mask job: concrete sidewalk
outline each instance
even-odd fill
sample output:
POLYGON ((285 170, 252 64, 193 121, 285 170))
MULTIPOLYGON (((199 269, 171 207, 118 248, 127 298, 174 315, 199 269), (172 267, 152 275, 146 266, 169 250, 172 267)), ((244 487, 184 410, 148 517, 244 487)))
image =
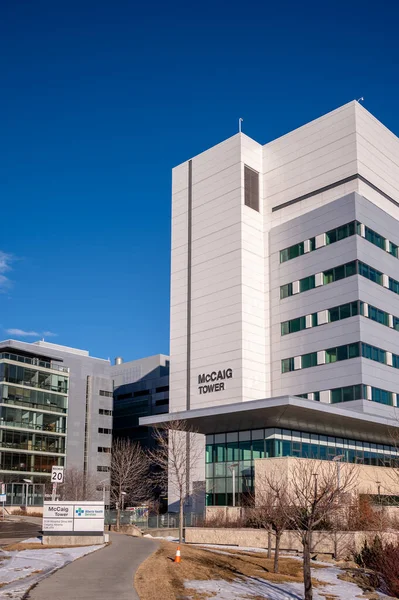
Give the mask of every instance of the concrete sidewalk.
POLYGON ((158 547, 158 542, 145 538, 136 538, 115 533, 110 535, 111 545, 77 560, 40 582, 26 597, 31 600, 139 600, 133 584, 134 576, 139 565, 158 547))

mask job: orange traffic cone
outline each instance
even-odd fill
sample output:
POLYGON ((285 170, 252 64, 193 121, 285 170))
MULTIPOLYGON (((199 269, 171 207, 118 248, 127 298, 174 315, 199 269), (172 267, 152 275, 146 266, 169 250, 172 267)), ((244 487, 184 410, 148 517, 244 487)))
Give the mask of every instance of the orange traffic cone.
POLYGON ((176 563, 180 563, 181 561, 180 545, 179 547, 178 545, 174 561, 176 563))

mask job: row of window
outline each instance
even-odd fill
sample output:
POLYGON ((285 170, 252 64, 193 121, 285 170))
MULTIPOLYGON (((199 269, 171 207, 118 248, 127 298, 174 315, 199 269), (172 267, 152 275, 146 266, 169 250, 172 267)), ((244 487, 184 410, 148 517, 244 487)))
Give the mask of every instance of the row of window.
MULTIPOLYGON (((329 245, 353 235, 356 233, 360 233, 360 224, 354 221, 343 225, 330 231, 326 232, 326 245, 329 245)), ((282 263, 297 257, 305 253, 305 242, 301 242, 290 247, 280 251, 280 263, 282 263)), ((308 239, 309 245, 308 252, 314 251, 316 249, 315 242, 315 237, 308 239)))
POLYGON ((5 381, 10 383, 48 390, 66 394, 68 393, 68 388, 69 376, 57 375, 31 368, 4 363, 0 365, 0 381, 5 381))
POLYGON ((108 466, 103 466, 99 465, 101 466, 97 466, 97 471, 100 472, 110 472, 110 467, 108 466))
POLYGON ((59 458, 55 456, 34 455, 10 452, 2 452, 0 458, 0 469, 7 471, 33 472, 44 473, 51 473, 53 465, 63 465, 63 458, 59 458))
POLYGON ((98 447, 98 452, 103 453, 111 453, 111 448, 109 447, 98 447))
POLYGON ((111 397, 112 399, 113 395, 113 392, 111 391, 99 390, 99 394, 100 396, 111 397))
POLYGON ((21 405, 28 407, 54 412, 58 412, 67 413, 68 397, 64 395, 56 394, 50 392, 30 389, 7 385, 1 385, 0 392, 3 403, 21 405))
MULTIPOLYGON (((362 236, 362 225, 357 221, 353 221, 333 229, 325 233, 325 245, 329 245, 356 234, 362 236)), ((385 238, 370 228, 365 225, 364 232, 364 238, 374 245, 399 259, 398 246, 385 238)), ((280 251, 280 263, 282 263, 302 255, 305 253, 305 242, 303 241, 280 251)), ((307 241, 307 252, 316 251, 315 236, 307 241)))
MULTIPOLYGON (((371 390, 371 401, 387 405, 393 406, 395 405, 394 398, 395 393, 385 390, 365 385, 366 384, 354 384, 356 385, 347 386, 330 390, 330 403, 332 404, 362 399, 368 400, 367 387, 371 390)), ((320 401, 320 392, 313 392, 306 394, 299 394, 296 396, 320 401)))
POLYGON ((206 435, 206 505, 229 505, 233 504, 232 489, 232 474, 234 470, 236 502, 241 503, 246 495, 253 490, 254 474, 254 459, 289 456, 311 458, 322 460, 332 460, 338 455, 346 462, 387 467, 398 466, 398 451, 395 447, 319 434, 275 428, 210 435, 206 435))
POLYGON ((300 357, 300 365, 295 365, 295 361, 294 357, 281 360, 281 372, 284 373, 296 370, 308 368, 320 365, 333 363, 354 358, 361 356, 368 359, 399 369, 399 355, 393 354, 374 346, 361 342, 356 342, 344 345, 324 350, 324 361, 319 363, 317 358, 318 352, 314 352, 305 354, 300 357), (392 359, 392 365, 388 360, 388 354, 392 359))
MULTIPOLYGON (((321 273, 321 278, 320 285, 325 285, 351 276, 357 273, 357 261, 352 261, 350 262, 327 270, 321 273)), ((311 275, 299 280, 299 289, 297 293, 305 292, 316 287, 316 274, 311 275)), ((280 286, 280 299, 282 299, 294 295, 293 282, 280 286)))
MULTIPOLYGON (((382 286, 384 285, 384 277, 383 273, 372 267, 360 261, 356 260, 327 270, 319 274, 320 278, 319 285, 324 285, 358 274, 382 286)), ((298 281, 298 290, 294 290, 294 284, 293 282, 280 286, 280 299, 284 299, 297 293, 305 292, 316 287, 316 275, 313 274, 298 281)), ((399 281, 389 277, 388 280, 388 286, 389 290, 399 295, 399 281)))
POLYGON ((99 412, 100 415, 112 416, 113 412, 112 410, 105 409, 101 409, 100 407, 99 412))
MULTIPOLYGON (((359 300, 349 303, 328 309, 327 310, 327 315, 328 323, 348 318, 359 314, 359 302, 361 306, 363 304, 359 300)), ((307 328, 306 320, 306 316, 302 316, 281 323, 281 336, 293 333, 298 332, 307 328)), ((315 327, 322 323, 318 323, 318 313, 309 314, 310 320, 308 327, 315 327)))
POLYGON ((100 428, 102 427, 98 428, 98 433, 103 434, 112 434, 112 429, 106 428, 100 428))

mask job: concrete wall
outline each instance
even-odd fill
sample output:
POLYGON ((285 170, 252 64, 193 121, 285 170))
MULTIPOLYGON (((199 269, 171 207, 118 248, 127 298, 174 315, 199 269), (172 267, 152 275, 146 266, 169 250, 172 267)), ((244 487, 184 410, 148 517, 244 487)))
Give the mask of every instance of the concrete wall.
MULTIPOLYGON (((268 533, 265 529, 235 528, 196 528, 185 528, 185 542, 193 544, 213 544, 260 548, 268 548, 268 533)), ((349 532, 337 532, 336 536, 331 532, 315 531, 313 535, 312 552, 334 555, 334 544, 337 543, 338 557, 345 558, 360 550, 366 540, 370 543, 378 532, 373 531, 349 532)), ((291 551, 302 552, 302 546, 298 535, 292 531, 285 531, 282 536, 280 547, 282 551, 291 551)), ((399 533, 393 532, 385 532, 378 534, 387 542, 399 543, 399 533)), ((272 538, 272 549, 274 549, 275 543, 274 535, 272 538)))
MULTIPOLYGON (((281 478, 285 480, 289 483, 293 478, 296 465, 301 464, 313 465, 312 472, 320 474, 319 481, 322 481, 323 473, 331 473, 330 469, 334 469, 333 473, 335 473, 335 466, 329 461, 321 461, 302 458, 297 459, 295 458, 284 457, 280 458, 255 459, 255 499, 257 494, 261 495, 262 491, 267 485, 267 476, 281 478)), ((378 467, 366 465, 356 465, 354 472, 354 484, 348 492, 359 494, 367 494, 378 495, 378 483, 379 481, 381 495, 399 495, 399 478, 397 470, 387 467, 378 467)), ((353 466, 347 463, 339 464, 341 483, 344 482, 346 477, 353 466)))

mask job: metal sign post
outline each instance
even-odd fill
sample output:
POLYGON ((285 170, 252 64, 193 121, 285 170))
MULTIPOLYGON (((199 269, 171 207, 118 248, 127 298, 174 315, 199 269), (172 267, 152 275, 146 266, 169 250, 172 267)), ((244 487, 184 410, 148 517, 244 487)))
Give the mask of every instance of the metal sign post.
POLYGON ((2 520, 6 519, 5 518, 5 512, 6 494, 6 487, 5 483, 1 483, 1 488, 0 501, 1 501, 3 505, 2 516, 2 520))

